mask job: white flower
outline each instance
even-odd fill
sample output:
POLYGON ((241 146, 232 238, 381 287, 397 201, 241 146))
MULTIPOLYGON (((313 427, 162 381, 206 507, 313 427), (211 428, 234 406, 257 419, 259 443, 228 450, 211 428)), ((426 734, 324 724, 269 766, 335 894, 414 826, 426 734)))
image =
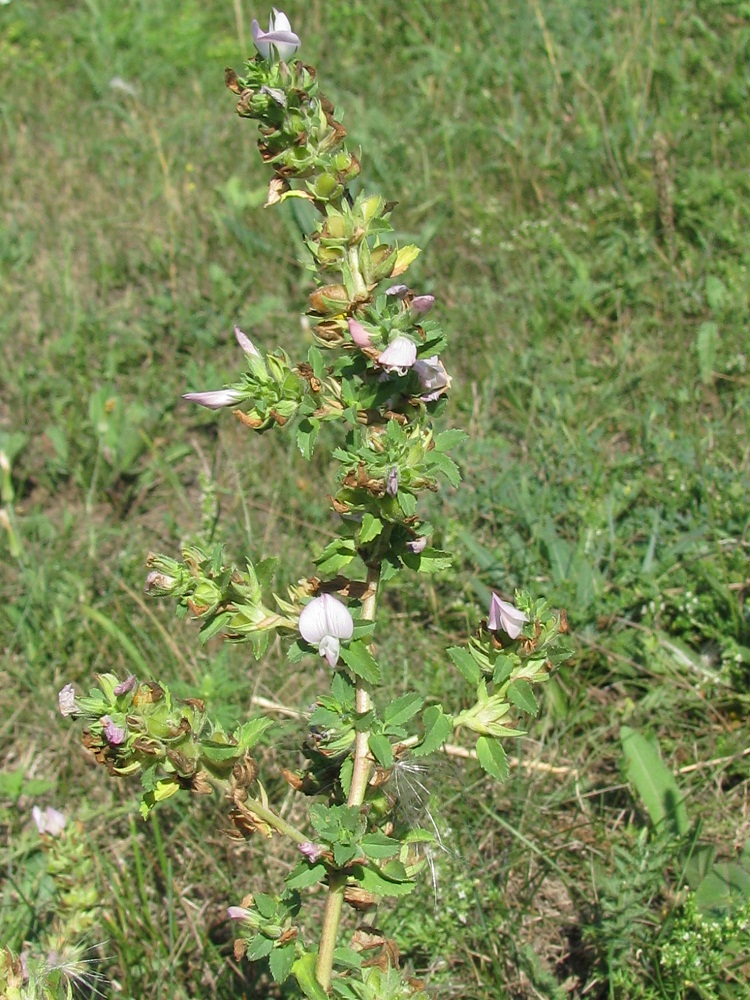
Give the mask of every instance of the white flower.
POLYGON ((41 835, 47 834, 53 837, 59 836, 65 827, 66 821, 64 814, 49 806, 43 811, 37 806, 32 807, 32 816, 38 830, 41 835))
POLYGON ((417 355, 417 349, 415 344, 409 337, 397 336, 380 355, 377 363, 389 372, 394 372, 399 375, 404 375, 408 369, 414 365, 417 355))
POLYGON ((291 26, 288 18, 284 12, 273 9, 269 22, 269 32, 263 32, 260 28, 257 20, 252 21, 251 30, 254 43, 261 56, 266 60, 272 60, 274 50, 279 60, 285 62, 292 58, 302 43, 300 38, 291 31, 291 26))
POLYGON ((501 599, 493 591, 492 595, 488 619, 488 628, 492 631, 503 630, 512 639, 516 639, 520 634, 524 623, 528 621, 527 615, 501 599))
POLYGON ((353 619, 347 607, 330 594, 323 594, 309 602, 301 612, 299 620, 299 630, 303 639, 312 645, 317 645, 320 656, 325 657, 330 667, 335 668, 338 662, 341 639, 346 640, 351 639, 353 632, 353 619))

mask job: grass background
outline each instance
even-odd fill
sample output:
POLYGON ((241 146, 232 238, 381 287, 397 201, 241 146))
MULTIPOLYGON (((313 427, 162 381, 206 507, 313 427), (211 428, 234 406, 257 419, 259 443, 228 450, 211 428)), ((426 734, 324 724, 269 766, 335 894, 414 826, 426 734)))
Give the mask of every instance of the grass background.
MULTIPOLYGON (((396 227, 426 249, 409 275, 416 288, 435 293, 452 342, 445 360, 456 379, 448 420, 472 434, 460 460, 466 483, 433 503, 442 545, 457 552, 457 574, 428 584, 402 579, 385 600, 381 649, 395 680, 434 694, 461 690, 441 653, 482 614, 489 588, 529 587, 568 611, 577 654, 552 685, 510 781, 498 790, 469 762, 424 777, 447 850, 436 859, 438 882, 382 920, 401 937, 410 965, 454 997, 665 996, 653 961, 663 923, 682 883, 676 855, 643 839, 648 819, 626 779, 619 730, 623 723, 657 737, 703 839, 731 860, 750 836, 746 750, 750 661, 748 480, 750 407, 748 352, 750 4, 728 0, 629 0, 616 6, 587 0, 289 2, 285 9, 363 156, 365 186, 397 200, 396 227)), ((135 819, 127 787, 94 773, 56 709, 56 692, 66 681, 86 686, 94 671, 152 673, 239 719, 256 694, 305 709, 319 678, 289 672, 278 647, 257 667, 238 649, 196 646, 194 631, 141 597, 146 551, 174 551, 215 499, 230 552, 282 556, 279 587, 309 571, 311 552, 331 535, 323 454, 306 466, 282 432, 257 438, 179 401, 182 391, 220 386, 238 366, 231 330, 237 322, 260 344, 299 353, 309 278, 297 262, 301 231, 293 212, 261 210, 268 176, 256 157, 254 127, 237 119, 221 73, 248 53, 251 11, 238 0, 12 0, 0 9, 0 443, 10 461, 0 581, 0 818, 4 872, 2 937, 15 948, 39 934, 38 840, 28 818, 31 804, 52 804, 82 818, 103 909, 95 956, 107 995, 131 997, 274 996, 233 963, 225 908, 288 862, 255 842, 237 849, 217 829, 215 803, 169 803, 149 825, 135 819)))

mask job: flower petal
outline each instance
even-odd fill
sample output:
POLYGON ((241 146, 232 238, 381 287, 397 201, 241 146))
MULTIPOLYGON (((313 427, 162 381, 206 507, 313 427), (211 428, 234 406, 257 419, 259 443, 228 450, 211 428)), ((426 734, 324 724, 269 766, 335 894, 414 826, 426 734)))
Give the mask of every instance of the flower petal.
POLYGON ((238 402, 243 398, 242 393, 235 389, 224 389, 220 390, 183 394, 183 399, 197 403, 210 409, 217 409, 227 407, 233 405, 238 402))
POLYGON ((411 309, 413 315, 418 316, 426 315, 433 307, 435 303, 435 297, 431 295, 421 295, 416 297, 412 300, 411 309))
POLYGON ((353 631, 353 619, 347 607, 340 601, 329 594, 323 594, 309 602, 301 612, 299 622, 299 630, 303 639, 312 644, 320 643, 326 636, 336 637, 347 640, 351 638, 353 631))
POLYGON ((235 336, 240 347, 246 355, 251 356, 260 357, 261 355, 252 342, 237 325, 234 329, 235 336))
POLYGON ((349 331, 353 341, 359 348, 371 347, 372 343, 369 332, 366 329, 360 322, 350 317, 348 321, 349 331))
POLYGON ((488 619, 488 628, 493 631, 502 630, 512 639, 516 639, 520 635, 523 624, 529 620, 526 614, 522 612, 509 603, 502 600, 494 591, 492 595, 488 619))
POLYGON ((397 336, 379 356, 378 363, 388 371, 395 370, 402 374, 415 363, 417 355, 417 349, 415 344, 409 337, 397 336))
POLYGON ((68 683, 60 691, 58 695, 58 706, 61 715, 65 717, 75 715, 77 711, 75 699, 75 690, 73 684, 68 683))
POLYGON ((330 635, 325 635, 319 643, 318 651, 320 656, 325 658, 332 669, 336 667, 338 662, 340 649, 340 642, 338 637, 330 635))

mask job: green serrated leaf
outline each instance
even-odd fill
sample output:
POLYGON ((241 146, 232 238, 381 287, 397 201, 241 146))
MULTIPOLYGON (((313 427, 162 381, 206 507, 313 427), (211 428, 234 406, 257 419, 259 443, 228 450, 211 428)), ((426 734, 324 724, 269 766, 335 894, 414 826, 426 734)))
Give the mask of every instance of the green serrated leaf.
POLYGON ((423 699, 418 695, 414 693, 410 693, 396 699, 387 705, 383 714, 384 722, 389 726, 400 726, 415 716, 421 710, 423 703, 423 699))
POLYGON ((376 832, 362 836, 360 843, 363 850, 367 857, 374 859, 382 859, 392 857, 397 854, 401 846, 399 841, 380 833, 376 832))
POLYGON ((383 526, 383 522, 367 511, 363 516, 363 518, 359 534, 359 540, 362 545, 375 539, 382 532, 383 526))
POLYGON ((280 983, 284 983, 291 973, 295 958, 295 947, 293 943, 289 943, 282 946, 274 948, 270 954, 269 959, 269 965, 271 973, 275 982, 280 983))
POLYGON ((505 751, 501 743, 493 737, 482 736, 477 739, 476 747, 478 760, 485 771, 497 780, 503 782, 507 779, 509 772, 509 767, 505 751))
POLYGON ((402 557, 405 565, 411 569, 421 573, 429 574, 447 570, 452 566, 452 556, 444 551, 428 547, 420 553, 405 552, 402 557))
POLYGON ((351 641, 349 645, 341 648, 340 655, 342 660, 353 674, 369 683, 376 684, 380 682, 381 676, 380 668, 365 643, 360 641, 351 641))
POLYGON ((371 733, 368 739, 369 748, 379 764, 384 768, 390 768, 393 763, 393 749, 390 740, 384 735, 375 733, 371 733))
POLYGON ((475 685, 479 682, 482 676, 482 671, 474 658, 467 649, 460 647, 451 647, 447 651, 452 661, 464 677, 470 684, 475 685))
POLYGON ((272 940, 261 934, 257 934, 254 938, 251 939, 247 946, 246 957, 251 961, 256 961, 269 955, 273 948, 273 944, 272 940))
POLYGON ((397 897, 407 895, 413 891, 415 884, 412 880, 403 881, 386 878, 374 868, 355 866, 353 870, 354 877, 365 890, 380 896, 390 896, 397 897))
POLYGON ((422 742, 412 749, 414 756, 425 756, 432 753, 444 744, 453 731, 453 722, 450 716, 446 715, 440 705, 429 707, 425 712, 422 719, 425 731, 422 742))
POLYGON ((302 862, 286 877, 285 882, 289 889, 298 889, 305 888, 318 883, 325 877, 326 871, 325 865, 321 863, 310 865, 306 862, 302 862))
POLYGON ((510 683, 507 690, 507 697, 510 702, 523 711, 533 716, 538 714, 539 708, 530 683, 525 678, 520 678, 510 683))
POLYGON ((460 429, 448 429, 435 436, 434 443, 434 448, 436 452, 443 453, 448 451, 468 440, 468 434, 464 431, 460 429))

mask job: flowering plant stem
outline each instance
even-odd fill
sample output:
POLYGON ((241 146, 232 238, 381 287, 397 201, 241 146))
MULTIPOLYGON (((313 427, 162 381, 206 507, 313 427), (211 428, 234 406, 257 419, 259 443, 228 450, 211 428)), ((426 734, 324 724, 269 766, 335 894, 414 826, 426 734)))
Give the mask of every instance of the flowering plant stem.
MULTIPOLYGON (((316 975, 319 983, 326 990, 330 988, 334 956, 347 878, 331 874, 329 881, 329 890, 319 948, 316 975)), ((372 763, 368 745, 369 731, 358 731, 355 742, 352 777, 347 802, 349 806, 359 807, 363 805, 372 763)), ((381 566, 379 562, 368 567, 366 595, 362 603, 362 620, 375 621, 381 566)), ((363 715, 370 711, 372 703, 369 687, 363 682, 358 682, 355 689, 355 708, 357 713, 363 715)))

